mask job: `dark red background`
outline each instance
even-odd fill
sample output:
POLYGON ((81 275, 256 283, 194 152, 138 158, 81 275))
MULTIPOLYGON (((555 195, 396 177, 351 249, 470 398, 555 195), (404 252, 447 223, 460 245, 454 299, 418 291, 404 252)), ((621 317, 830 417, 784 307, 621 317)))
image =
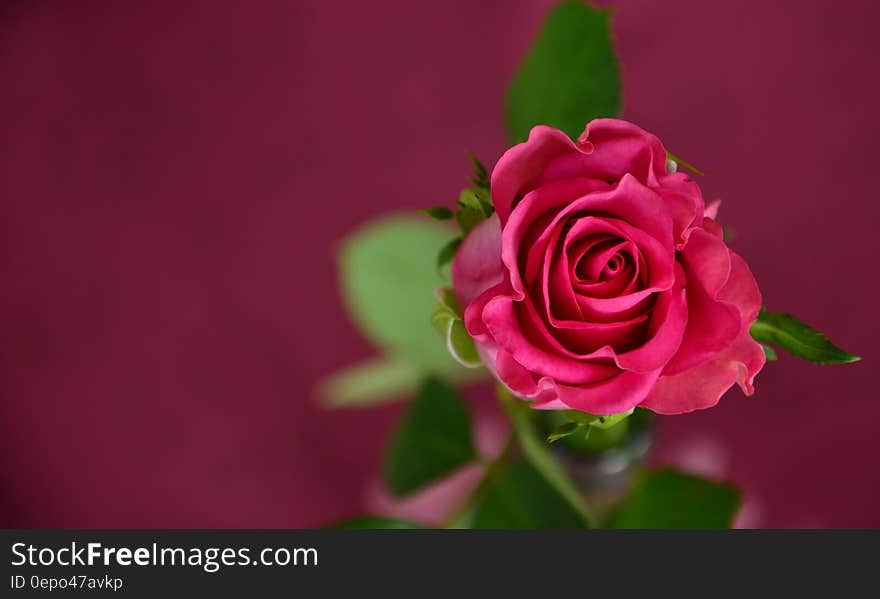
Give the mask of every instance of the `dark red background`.
MULTIPOLYGON (((504 85, 532 38, 549 2, 32 2, 6 1, 0 9, 0 187, 4 233, 0 333, 0 508, 7 527, 312 527, 358 511, 397 408, 328 414, 315 407, 312 387, 320 377, 370 353, 343 315, 336 288, 332 253, 340 237, 371 215, 451 201, 464 181, 466 148, 491 162, 505 149, 500 107, 504 85)), ((880 127, 876 2, 729 2, 632 0, 617 2, 615 29, 626 89, 624 116, 659 134, 669 147, 711 174, 702 181, 707 197, 723 197, 721 220, 738 233, 733 246, 749 260, 769 306, 794 312, 864 358, 857 366, 819 367, 784 357, 761 374, 754 399, 733 390, 717 409, 662 420, 657 460, 675 459, 684 443, 705 443, 724 456, 726 474, 745 487, 757 510, 756 524, 771 526, 880 526, 877 372, 877 152, 880 127)))

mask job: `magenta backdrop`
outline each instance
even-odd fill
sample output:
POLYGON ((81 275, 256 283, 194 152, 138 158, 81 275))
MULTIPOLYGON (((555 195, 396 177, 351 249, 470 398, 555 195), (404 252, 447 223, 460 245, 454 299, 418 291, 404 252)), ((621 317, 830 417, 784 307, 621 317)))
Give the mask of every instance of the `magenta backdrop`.
MULTIPOLYGON (((500 106, 505 84, 550 2, 300 2, 36 3, 20 0, 0 7, 0 175, 4 226, 0 440, 0 509, 6 526, 79 527, 298 527, 319 525, 359 510, 397 408, 328 414, 315 407, 312 386, 320 377, 370 352, 343 315, 336 289, 332 253, 339 239, 365 219, 391 210, 438 204, 455 197, 465 174, 465 149, 492 161, 505 149, 500 106)), ((703 460, 747 489, 753 525, 880 527, 880 453, 875 442, 880 410, 876 389, 879 202, 874 181, 880 124, 878 73, 878 2, 729 2, 632 0, 617 2, 615 31, 626 87, 624 116, 659 134, 669 147, 711 174, 702 181, 707 197, 723 197, 721 220, 738 234, 732 245, 751 263, 769 306, 795 312, 865 359, 853 367, 818 367, 784 357, 761 374, 755 398, 732 391, 718 409, 662 420, 657 460, 703 460)))

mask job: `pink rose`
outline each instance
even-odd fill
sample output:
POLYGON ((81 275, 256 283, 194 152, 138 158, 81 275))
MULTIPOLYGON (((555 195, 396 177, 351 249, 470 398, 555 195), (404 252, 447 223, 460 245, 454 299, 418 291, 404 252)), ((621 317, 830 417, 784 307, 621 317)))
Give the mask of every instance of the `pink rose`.
POLYGON ((564 132, 543 125, 533 128, 527 141, 508 150, 499 160, 491 176, 492 201, 497 212, 468 235, 457 252, 452 271, 455 290, 464 309, 464 322, 487 366, 518 396, 532 400, 535 408, 580 410, 595 414, 615 414, 640 406, 667 415, 713 406, 735 382, 750 396, 754 378, 766 361, 762 347, 750 337, 749 328, 757 317, 762 298, 745 260, 727 248, 714 217, 718 205, 706 208, 698 185, 684 173, 667 172, 667 153, 658 138, 625 121, 600 118, 589 123, 575 144, 564 132))

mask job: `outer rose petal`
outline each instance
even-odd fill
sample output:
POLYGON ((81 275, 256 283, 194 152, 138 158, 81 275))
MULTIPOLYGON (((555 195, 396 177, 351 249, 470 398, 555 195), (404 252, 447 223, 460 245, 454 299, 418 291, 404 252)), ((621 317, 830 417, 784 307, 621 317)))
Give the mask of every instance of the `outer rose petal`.
POLYGON ((558 399, 568 407, 594 414, 613 414, 625 412, 640 404, 653 387, 660 373, 660 369, 647 373, 638 373, 630 371, 622 371, 616 376, 601 382, 587 385, 571 386, 560 384, 556 385, 558 399))
POLYGON ((762 302, 761 294, 754 277, 745 261, 737 254, 730 250, 731 272, 727 283, 718 296, 722 300, 736 305, 741 313, 743 328, 749 328, 757 318, 762 302))
POLYGON ((504 275, 504 267, 501 260, 501 228, 497 215, 493 215, 472 230, 459 247, 452 265, 452 275, 453 285, 462 308, 487 289, 501 282, 504 275))
POLYGON ((713 220, 717 218, 717 215, 720 209, 721 203, 721 199, 716 199, 711 202, 706 206, 705 211, 705 216, 713 220))
POLYGON ((641 406, 661 414, 678 414, 711 407, 717 404, 721 397, 734 383, 738 383, 746 395, 752 395, 754 378, 764 365, 766 358, 762 347, 752 339, 747 327, 732 345, 713 359, 676 375, 660 377, 641 406))
POLYGON ((642 183, 651 187, 657 187, 660 178, 666 176, 666 151, 657 137, 628 122, 615 119, 596 119, 587 124, 585 131, 578 139, 578 148, 592 149, 592 152, 569 152, 555 159, 547 165, 541 179, 541 183, 573 177, 588 177, 606 180, 618 180, 627 174, 633 176, 642 183))
POLYGON ((664 374, 672 375, 682 372, 710 359, 733 342, 742 330, 742 319, 737 306, 722 299, 722 291, 731 277, 731 261, 729 249, 720 239, 700 228, 692 232, 681 256, 687 279, 688 324, 678 352, 667 365, 664 374))
POLYGON ((592 383, 579 385, 568 385, 557 382, 549 376, 539 378, 523 366, 505 350, 499 350, 496 357, 495 366, 499 379, 515 393, 525 398, 534 400, 533 407, 540 409, 575 409, 595 414, 613 414, 627 411, 639 404, 650 391, 660 372, 659 369, 645 374, 621 370, 617 375, 592 383))
MULTIPOLYGON (((512 355, 519 364, 538 376, 546 376, 573 384, 583 384, 602 380, 615 374, 618 370, 605 356, 610 357, 613 352, 596 352, 595 360, 569 357, 559 348, 543 343, 539 344, 540 336, 546 332, 533 310, 528 312, 525 318, 521 319, 517 309, 517 302, 508 296, 501 295, 488 301, 482 309, 481 320, 498 346, 512 355)), ((480 329, 472 319, 472 309, 470 305, 465 315, 466 328, 473 334, 480 329)))
POLYGON ((548 163, 556 157, 571 152, 581 153, 591 151, 588 147, 580 150, 564 132, 548 126, 536 126, 531 130, 528 140, 507 150, 496 163, 491 176, 491 197, 502 226, 504 226, 515 202, 530 190, 548 163))
POLYGON ((674 229, 673 234, 677 249, 684 247, 693 228, 698 227, 703 221, 706 208, 698 185, 688 176, 680 172, 664 176, 660 181, 660 185, 655 191, 663 198, 672 217, 674 229))

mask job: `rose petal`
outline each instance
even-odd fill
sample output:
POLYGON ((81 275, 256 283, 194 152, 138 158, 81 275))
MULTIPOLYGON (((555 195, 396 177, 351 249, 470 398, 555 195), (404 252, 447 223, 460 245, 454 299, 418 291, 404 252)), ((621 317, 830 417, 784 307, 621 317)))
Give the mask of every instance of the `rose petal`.
POLYGON ((508 296, 497 296, 486 303, 482 311, 482 321, 500 349, 509 352, 518 363, 536 375, 549 377, 572 384, 581 384, 604 379, 613 374, 618 370, 608 358, 614 355, 610 348, 585 356, 579 356, 564 347, 550 334, 529 300, 518 302, 508 296))
POLYGON ((641 406, 661 414, 678 414, 711 407, 717 404, 721 397, 734 383, 738 384, 747 396, 753 393, 754 378, 764 365, 766 359, 762 346, 753 340, 746 328, 732 345, 711 360, 683 372, 670 376, 665 375, 660 377, 641 406))
POLYGON ((549 377, 537 377, 507 352, 499 351, 495 363, 499 379, 520 397, 533 400, 532 407, 536 409, 576 409, 595 414, 613 414, 627 411, 641 403, 659 376, 659 370, 644 374, 623 371, 591 384, 573 386, 560 383, 549 377))
POLYGON ((464 310, 463 319, 466 329, 471 336, 476 341, 483 342, 492 341, 492 337, 490 332, 486 326, 483 317, 483 312, 485 307, 489 302, 498 297, 506 297, 510 292, 510 288, 506 279, 497 285, 487 289, 467 304, 464 310))
POLYGON ((497 215, 492 215, 472 230, 467 236, 457 250, 451 271, 454 288, 462 307, 466 305, 488 288, 496 285, 503 279, 504 267, 501 261, 501 228, 497 215))
MULTIPOLYGON (((571 225, 565 241, 565 250, 571 245, 573 241, 597 233, 612 235, 631 244, 645 259, 647 270, 646 287, 662 290, 669 288, 674 280, 673 264, 674 256, 671 245, 665 245, 649 234, 621 219, 610 217, 595 217, 587 216, 579 219, 571 225)), ((600 270, 606 265, 608 256, 600 252, 595 252, 592 260, 586 264, 588 277, 598 281, 600 270)), ((609 248, 612 254, 615 248, 609 248)))
POLYGON ((541 183, 577 176, 585 176, 608 180, 619 180, 627 174, 635 177, 644 185, 657 186, 660 177, 666 176, 666 151, 658 138, 629 122, 616 119, 596 119, 587 124, 585 131, 578 139, 579 143, 588 143, 593 152, 569 152, 561 153, 544 167, 541 183))
POLYGON ((721 204, 721 199, 716 199, 708 204, 705 209, 704 213, 706 217, 711 219, 716 220, 721 204))
POLYGON ((731 275, 731 261, 729 249, 722 241, 704 230, 694 230, 680 256, 686 274, 688 321, 679 351, 666 367, 663 375, 672 375, 689 369, 711 358, 732 343, 739 334, 742 327, 738 308, 718 297, 731 275))
POLYGON ((630 371, 621 371, 615 376, 600 382, 576 386, 561 384, 556 383, 556 392, 558 400, 570 408, 580 410, 594 414, 615 414, 627 411, 642 403, 656 382, 660 373, 660 369, 646 373, 638 373, 630 371))
POLYGON ((492 201, 499 216, 501 225, 504 226, 516 202, 531 189, 548 163, 558 156, 569 153, 580 154, 591 150, 578 148, 564 132, 551 127, 540 125, 531 130, 527 141, 514 146, 506 151, 496 163, 491 176, 491 191, 492 201))
POLYGON ((685 274, 680 265, 676 265, 676 282, 672 289, 660 294, 653 310, 647 333, 647 339, 641 346, 624 353, 618 352, 614 362, 621 368, 638 372, 646 373, 656 369, 662 369, 679 350, 688 321, 688 309, 685 299, 685 274))
POLYGON ((746 262, 736 253, 730 251, 731 270, 729 279, 719 294, 718 299, 735 305, 740 310, 742 327, 749 327, 756 320, 762 304, 762 298, 757 283, 746 262))
MULTIPOLYGON (((588 180, 571 180, 548 185, 527 194, 510 216, 502 231, 502 260, 510 273, 512 286, 520 298, 526 294, 521 269, 524 265, 525 274, 530 274, 540 261, 535 256, 544 254, 556 228, 564 221, 574 215, 586 216, 592 214, 615 217, 631 226, 639 234, 653 237, 660 247, 669 248, 663 252, 671 256, 673 249, 671 220, 665 209, 661 198, 630 175, 626 175, 617 186, 606 191, 595 191, 576 197, 578 192, 597 189, 596 183, 588 180), (551 220, 541 217, 548 213, 556 214, 551 220), (521 264, 521 256, 525 251, 526 265, 521 264)), ((666 277, 665 288, 672 284, 671 268, 659 274, 666 277)))
POLYGON ((704 212, 704 202, 698 185, 688 176, 682 173, 675 173, 663 177, 656 191, 663 199, 666 204, 672 219, 674 229, 673 234, 677 249, 681 249, 685 244, 692 229, 700 226, 703 220, 704 212))

